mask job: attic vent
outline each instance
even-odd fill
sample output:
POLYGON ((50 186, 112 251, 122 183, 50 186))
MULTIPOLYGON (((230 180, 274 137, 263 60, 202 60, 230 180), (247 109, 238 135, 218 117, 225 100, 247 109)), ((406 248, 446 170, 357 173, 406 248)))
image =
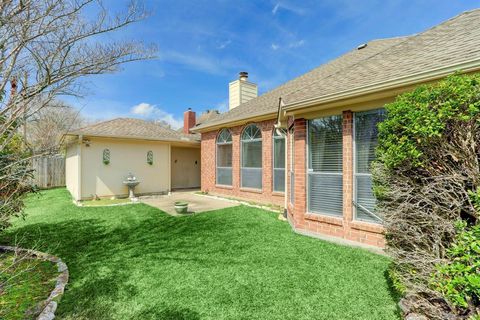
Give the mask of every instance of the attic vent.
POLYGON ((367 48, 367 43, 366 43, 359 45, 357 48, 357 50, 360 50, 365 48, 366 46, 367 48))

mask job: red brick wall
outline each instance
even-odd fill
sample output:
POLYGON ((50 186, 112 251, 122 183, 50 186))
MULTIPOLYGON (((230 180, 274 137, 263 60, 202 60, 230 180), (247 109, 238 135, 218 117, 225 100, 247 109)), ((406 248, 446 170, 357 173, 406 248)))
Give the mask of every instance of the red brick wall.
POLYGON ((275 120, 268 120, 256 123, 260 128, 262 132, 262 173, 263 185, 262 190, 253 190, 240 187, 240 137, 245 126, 238 126, 230 128, 233 142, 232 147, 232 187, 220 186, 216 185, 216 138, 219 130, 205 133, 202 133, 201 144, 201 190, 205 192, 265 203, 271 203, 284 206, 284 193, 273 192, 272 165, 272 137, 275 120))
MULTIPOLYGON (((307 121, 303 119, 294 119, 294 174, 295 178, 294 193, 294 205, 290 204, 290 175, 287 173, 287 206, 289 218, 293 225, 297 229, 358 242, 379 247, 384 247, 385 243, 383 234, 384 230, 382 226, 358 221, 354 221, 353 194, 353 113, 349 111, 343 111, 343 217, 339 218, 308 213, 307 202, 307 121)), ((202 133, 201 152, 202 156, 201 189, 206 192, 261 202, 284 205, 284 195, 272 192, 272 137, 274 120, 257 123, 262 130, 263 146, 263 188, 261 192, 240 188, 240 136, 244 126, 231 127, 233 141, 232 150, 232 187, 217 186, 215 183, 216 179, 216 138, 218 131, 202 133)), ((289 173, 290 163, 290 134, 287 140, 287 158, 286 169, 289 173)))
POLYGON ((379 247, 384 247, 385 243, 383 234, 384 230, 382 226, 358 221, 354 221, 353 195, 354 191, 353 166, 353 112, 344 110, 343 115, 343 217, 340 218, 308 213, 306 198, 307 198, 306 189, 307 182, 306 167, 307 163, 306 146, 306 132, 307 128, 305 119, 295 119, 295 126, 295 201, 293 206, 288 205, 288 211, 289 217, 296 229, 307 231, 314 233, 337 237, 379 247))

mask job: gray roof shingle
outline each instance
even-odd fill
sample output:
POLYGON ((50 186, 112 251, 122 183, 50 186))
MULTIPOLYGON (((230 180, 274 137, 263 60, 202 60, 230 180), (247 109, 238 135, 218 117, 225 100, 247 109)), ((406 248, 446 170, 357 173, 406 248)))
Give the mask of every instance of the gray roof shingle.
POLYGON ((159 125, 152 122, 131 118, 117 118, 111 120, 97 123, 68 133, 68 135, 80 135, 102 137, 124 138, 139 139, 163 141, 188 142, 193 143, 199 143, 201 137, 197 134, 186 134, 159 125))
POLYGON ((417 73, 457 64, 474 59, 480 59, 480 9, 463 13, 434 27, 416 35, 370 41, 366 47, 360 50, 355 49, 321 66, 231 110, 216 117, 210 121, 201 124, 195 129, 201 129, 262 115, 276 113, 280 96, 287 105, 296 102, 334 94, 390 80, 394 78, 406 77, 417 73))

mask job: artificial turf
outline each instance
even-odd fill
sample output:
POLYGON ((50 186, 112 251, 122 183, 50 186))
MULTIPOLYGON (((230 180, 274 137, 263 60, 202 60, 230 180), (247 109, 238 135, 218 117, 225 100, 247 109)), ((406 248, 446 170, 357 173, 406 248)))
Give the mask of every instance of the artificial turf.
POLYGON ((20 238, 24 247, 34 246, 38 250, 45 251, 61 257, 69 266, 70 280, 57 312, 59 319, 344 319, 400 319, 395 297, 384 275, 390 259, 363 250, 341 246, 295 234, 287 223, 278 220, 275 213, 244 206, 235 207, 191 216, 172 217, 155 208, 143 204, 107 207, 78 207, 72 204, 68 192, 63 189, 56 189, 32 196, 27 201, 26 220, 19 220, 0 237, 0 243, 8 244, 20 238))

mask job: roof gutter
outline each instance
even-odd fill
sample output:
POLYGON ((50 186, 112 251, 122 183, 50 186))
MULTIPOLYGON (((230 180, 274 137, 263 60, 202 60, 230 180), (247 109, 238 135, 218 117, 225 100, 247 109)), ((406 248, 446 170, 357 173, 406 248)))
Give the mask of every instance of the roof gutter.
POLYGON ((469 60, 469 61, 432 70, 426 72, 422 72, 407 76, 395 78, 387 81, 379 82, 369 85, 349 90, 342 91, 337 93, 326 95, 316 97, 298 101, 288 104, 283 107, 283 116, 285 116, 288 112, 312 106, 326 104, 331 102, 354 97, 374 93, 381 91, 403 87, 439 79, 449 75, 457 71, 464 73, 474 72, 480 70, 480 58, 469 60))
POLYGON ((200 140, 192 140, 184 139, 186 140, 178 139, 170 139, 166 138, 160 139, 150 138, 131 136, 126 136, 104 135, 97 135, 93 134, 81 133, 69 132, 71 133, 66 133, 65 136, 79 136, 86 137, 99 138, 112 139, 135 140, 149 141, 166 142, 170 142, 181 143, 198 145, 200 144, 200 140))

